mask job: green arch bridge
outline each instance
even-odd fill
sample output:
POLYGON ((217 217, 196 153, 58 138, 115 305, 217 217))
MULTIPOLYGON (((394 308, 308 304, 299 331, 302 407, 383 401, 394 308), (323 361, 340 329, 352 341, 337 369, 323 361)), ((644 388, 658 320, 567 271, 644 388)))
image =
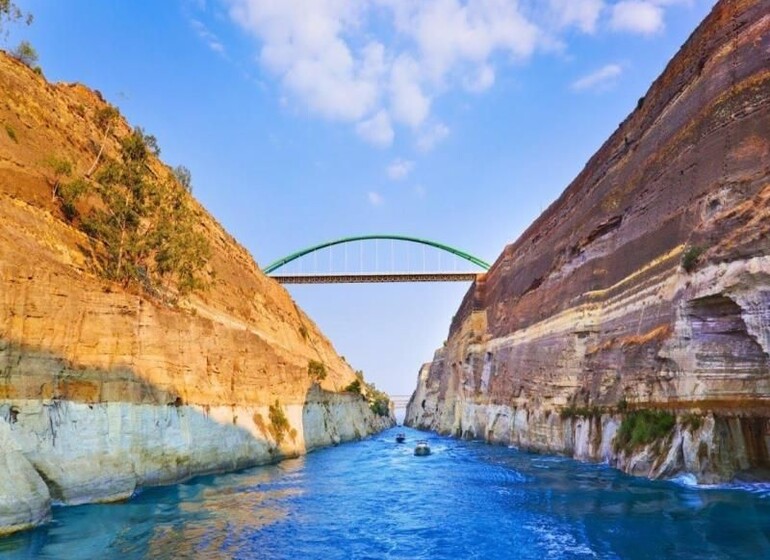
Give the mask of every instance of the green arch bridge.
MULTIPOLYGON (((323 243, 300 250, 277 260, 265 267, 262 271, 283 284, 350 283, 411 282, 466 281, 475 280, 480 274, 484 274, 490 267, 487 262, 464 251, 439 242, 409 236, 388 234, 377 234, 341 238, 323 243), (408 271, 363 272, 363 242, 375 241, 375 266, 377 262, 377 242, 381 241, 402 242, 430 247, 455 256, 475 266, 476 270, 425 270, 425 255, 423 251, 423 271, 408 271), (330 270, 323 273, 316 273, 276 274, 277 271, 286 265, 303 257, 340 245, 345 246, 344 261, 347 269, 348 258, 347 247, 356 243, 360 243, 359 256, 361 265, 357 272, 335 272, 330 270)), ((330 252, 330 269, 333 260, 330 252)))

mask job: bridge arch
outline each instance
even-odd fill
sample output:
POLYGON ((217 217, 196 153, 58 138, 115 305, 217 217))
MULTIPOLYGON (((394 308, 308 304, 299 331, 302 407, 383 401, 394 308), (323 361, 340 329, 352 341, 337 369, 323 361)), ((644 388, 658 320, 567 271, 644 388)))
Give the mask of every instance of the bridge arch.
POLYGON ((455 255, 478 266, 486 271, 490 268, 490 264, 485 261, 459 249, 435 241, 409 236, 389 234, 375 234, 373 235, 367 235, 347 237, 330 241, 306 248, 286 256, 275 261, 263 269, 264 273, 269 274, 289 263, 306 255, 332 246, 368 240, 391 240, 402 241, 429 246, 455 255))

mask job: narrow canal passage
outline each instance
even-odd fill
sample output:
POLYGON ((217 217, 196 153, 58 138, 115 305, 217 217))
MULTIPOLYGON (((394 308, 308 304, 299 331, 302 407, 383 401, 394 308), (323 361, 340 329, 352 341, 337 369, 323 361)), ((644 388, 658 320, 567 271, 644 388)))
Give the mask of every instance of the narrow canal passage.
POLYGON ((17 558, 235 558, 284 559, 412 558, 623 559, 648 558, 770 558, 770 485, 735 487, 694 488, 682 483, 631 478, 605 466, 583 464, 563 458, 527 454, 508 448, 454 440, 398 428, 361 442, 321 450, 302 458, 228 475, 201 477, 181 485, 145 490, 127 503, 54 509, 54 522, 43 528, 0 540, 0 559, 17 558), (413 456, 415 441, 427 437, 433 453, 428 457, 413 456), (396 432, 405 431, 408 440, 402 446, 395 443, 396 432))

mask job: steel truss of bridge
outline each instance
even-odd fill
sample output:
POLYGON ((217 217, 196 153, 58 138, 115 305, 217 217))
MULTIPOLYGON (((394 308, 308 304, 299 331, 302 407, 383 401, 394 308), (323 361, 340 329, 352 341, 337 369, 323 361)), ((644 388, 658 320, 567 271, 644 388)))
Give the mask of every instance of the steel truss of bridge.
POLYGON ((336 284, 359 283, 384 283, 407 282, 444 282, 451 281, 462 282, 473 281, 485 273, 471 272, 412 272, 408 273, 364 273, 342 274, 293 274, 281 275, 271 274, 271 278, 283 284, 336 284))

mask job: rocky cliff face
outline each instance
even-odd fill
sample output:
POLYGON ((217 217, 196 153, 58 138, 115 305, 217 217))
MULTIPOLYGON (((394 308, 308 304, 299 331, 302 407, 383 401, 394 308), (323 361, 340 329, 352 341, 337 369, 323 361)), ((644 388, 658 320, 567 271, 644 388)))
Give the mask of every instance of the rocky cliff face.
POLYGON ((770 22, 770 1, 720 1, 627 118, 561 196, 516 242, 507 247, 486 276, 471 288, 452 323, 448 342, 422 370, 406 415, 409 424, 442 432, 609 462, 629 472, 657 477, 690 471, 701 481, 725 480, 751 473, 766 478, 770 463, 770 22))
MULTIPOLYGON (((209 289, 171 305, 104 280, 95 272, 89 239, 67 222, 51 196, 52 173, 43 162, 50 156, 65 157, 74 162, 75 174, 85 173, 104 142, 106 157, 118 153, 118 139, 131 130, 122 119, 107 138, 94 121, 105 104, 99 95, 80 85, 51 84, 18 62, 0 54, 0 348, 0 534, 39 523, 49 515, 51 501, 69 504, 129 497, 138 486, 173 482, 200 473, 240 468, 306 452, 312 448, 362 437, 388 425, 391 420, 375 417, 360 396, 341 392, 356 375, 281 286, 263 275, 250 256, 194 201, 198 230, 203 232, 214 250, 207 272, 214 281, 209 289), (309 360, 323 362, 327 375, 319 385, 308 375, 309 360)), ((153 158, 149 165, 158 171, 165 166, 153 158)))

